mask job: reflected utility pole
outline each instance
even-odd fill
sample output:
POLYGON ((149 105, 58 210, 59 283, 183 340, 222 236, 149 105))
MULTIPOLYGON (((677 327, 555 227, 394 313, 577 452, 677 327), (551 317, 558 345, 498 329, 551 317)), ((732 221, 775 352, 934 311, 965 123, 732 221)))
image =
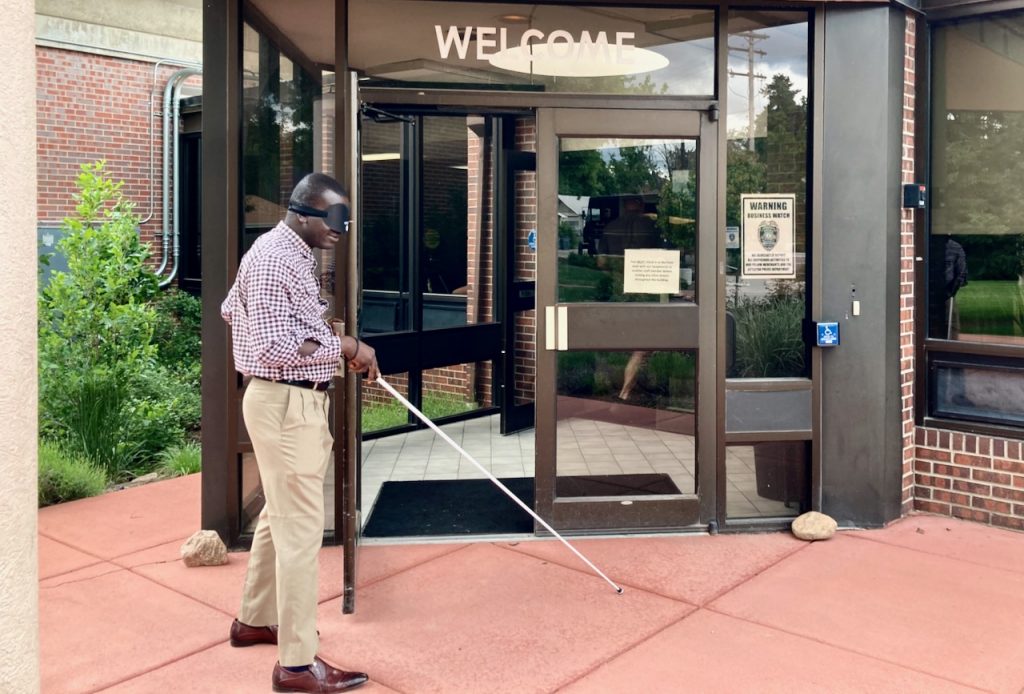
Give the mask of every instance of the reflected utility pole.
POLYGON ((756 42, 770 38, 767 34, 758 33, 751 31, 737 33, 732 36, 746 41, 746 46, 728 46, 729 52, 743 53, 747 54, 747 72, 739 72, 729 69, 729 76, 748 77, 748 150, 754 151, 755 113, 755 90, 754 83, 755 79, 766 79, 765 75, 754 72, 755 62, 755 56, 765 56, 767 52, 755 48, 756 42))

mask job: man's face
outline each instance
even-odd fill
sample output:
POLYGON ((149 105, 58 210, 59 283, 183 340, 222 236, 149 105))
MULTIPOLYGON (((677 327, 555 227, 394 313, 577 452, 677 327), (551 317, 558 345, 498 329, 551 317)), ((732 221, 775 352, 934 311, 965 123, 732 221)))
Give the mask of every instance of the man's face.
MULTIPOLYGON (((309 216, 299 214, 297 218, 298 223, 296 232, 304 242, 312 248, 318 248, 328 250, 334 249, 340 239, 341 235, 328 227, 326 218, 309 216)), ((339 204, 348 204, 348 199, 333 191, 326 190, 320 201, 314 207, 320 210, 325 210, 332 205, 339 204)))

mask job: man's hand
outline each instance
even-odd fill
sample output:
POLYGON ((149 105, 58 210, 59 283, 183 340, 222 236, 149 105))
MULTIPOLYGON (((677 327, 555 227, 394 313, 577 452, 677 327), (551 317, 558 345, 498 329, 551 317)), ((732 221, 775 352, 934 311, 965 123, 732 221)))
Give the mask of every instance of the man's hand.
POLYGON ((343 337, 343 353, 346 357, 349 371, 364 373, 369 380, 374 381, 380 376, 375 351, 371 346, 350 336, 343 337))
POLYGON ((317 341, 306 339, 300 346, 298 352, 300 356, 305 357, 311 356, 313 354, 322 346, 317 341))

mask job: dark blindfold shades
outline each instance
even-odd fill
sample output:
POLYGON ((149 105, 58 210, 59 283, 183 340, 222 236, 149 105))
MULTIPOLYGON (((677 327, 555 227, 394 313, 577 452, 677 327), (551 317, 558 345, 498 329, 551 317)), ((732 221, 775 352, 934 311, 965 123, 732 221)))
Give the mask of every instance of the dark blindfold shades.
POLYGON ((350 214, 348 206, 343 203, 334 204, 322 210, 295 203, 289 203, 288 210, 302 215, 321 218, 325 219, 326 225, 333 231, 340 234, 348 232, 350 223, 350 214))

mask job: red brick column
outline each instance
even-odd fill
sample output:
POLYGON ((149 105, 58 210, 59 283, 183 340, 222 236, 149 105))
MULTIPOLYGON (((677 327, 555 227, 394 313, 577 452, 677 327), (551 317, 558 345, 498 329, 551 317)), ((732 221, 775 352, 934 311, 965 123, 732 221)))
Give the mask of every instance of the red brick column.
MULTIPOLYGON (((901 213, 900 250, 901 265, 900 280, 900 357, 901 413, 903 441, 902 468, 902 500, 901 509, 904 514, 910 511, 914 502, 914 464, 915 448, 914 441, 915 419, 914 381, 915 375, 915 297, 914 293, 915 271, 915 210, 903 209, 901 213)), ((916 15, 907 11, 904 64, 904 90, 902 128, 902 183, 911 183, 915 182, 915 170, 916 28, 916 15)))
MULTIPOLYGON (((515 180, 515 204, 516 208, 514 273, 517 280, 526 281, 536 281, 536 253, 528 247, 529 231, 537 229, 537 189, 535 172, 517 172, 515 180)), ((514 356, 515 360, 514 392, 516 405, 535 402, 536 356, 536 308, 519 314, 516 319, 514 356)), ((519 119, 516 124, 515 145, 517 150, 536 152, 536 120, 532 117, 519 119)))

